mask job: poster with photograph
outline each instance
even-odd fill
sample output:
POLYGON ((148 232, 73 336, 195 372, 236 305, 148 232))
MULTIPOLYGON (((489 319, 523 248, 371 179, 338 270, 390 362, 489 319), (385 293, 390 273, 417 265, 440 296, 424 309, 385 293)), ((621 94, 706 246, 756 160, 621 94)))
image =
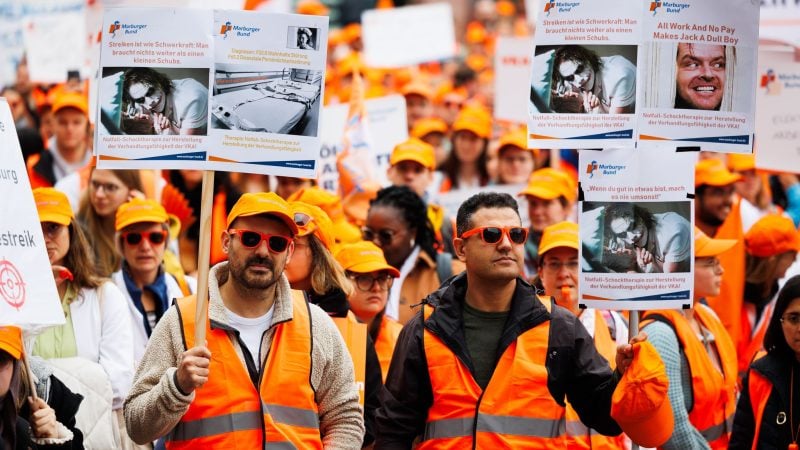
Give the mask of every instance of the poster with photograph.
POLYGON ((800 117, 797 107, 800 102, 800 63, 793 60, 793 54, 760 51, 759 56, 758 84, 756 90, 757 113, 756 118, 756 133, 758 137, 756 144, 755 161, 758 169, 800 173, 800 117))
POLYGON ((580 178, 583 200, 579 205, 580 251, 579 304, 600 309, 621 310, 676 309, 692 303, 693 275, 693 218, 694 166, 697 155, 693 152, 676 152, 672 149, 651 147, 642 149, 607 149, 600 151, 582 150, 579 155, 580 178))
POLYGON ((495 56, 495 85, 494 90, 495 94, 494 115, 496 119, 522 123, 527 123, 527 98, 518 94, 525 90, 530 78, 531 67, 530 63, 533 44, 530 38, 499 37, 496 43, 495 56))
MULTIPOLYGON (((408 131, 406 119, 406 103, 404 97, 399 95, 383 97, 365 100, 366 120, 366 125, 372 138, 370 149, 374 157, 372 164, 374 168, 374 173, 383 187, 389 184, 386 173, 389 166, 389 159, 394 146, 408 139, 408 131)), ((339 186, 339 175, 337 169, 337 156, 342 150, 342 146, 349 106, 345 104, 325 106, 322 113, 324 118, 321 132, 321 145, 318 158, 320 164, 320 168, 317 180, 320 187, 331 192, 338 192, 339 186)))
POLYGON ((207 169, 210 72, 213 66, 212 11, 188 9, 154 9, 132 8, 107 10, 104 17, 98 90, 98 112, 95 150, 98 157, 98 168, 207 169))
POLYGON ((640 83, 639 56, 643 11, 626 2, 558 2, 552 0, 543 2, 543 9, 539 11, 535 36, 528 106, 529 112, 528 122, 529 144, 532 148, 580 147, 584 148, 633 147, 635 143, 638 107, 637 96, 640 83))
POLYGON ((215 10, 214 15, 214 31, 215 59, 212 95, 210 101, 210 148, 209 160, 220 170, 236 170, 295 177, 312 178, 316 176, 318 154, 320 146, 319 131, 326 62, 328 17, 284 14, 266 14, 247 11, 215 10))
POLYGON ((740 153, 751 153, 753 143, 755 98, 753 88, 755 84, 758 31, 759 3, 753 0, 684 0, 680 3, 652 2, 644 23, 645 35, 641 63, 647 75, 642 86, 639 132, 640 145, 656 145, 667 142, 683 146, 700 146, 705 150, 740 153))

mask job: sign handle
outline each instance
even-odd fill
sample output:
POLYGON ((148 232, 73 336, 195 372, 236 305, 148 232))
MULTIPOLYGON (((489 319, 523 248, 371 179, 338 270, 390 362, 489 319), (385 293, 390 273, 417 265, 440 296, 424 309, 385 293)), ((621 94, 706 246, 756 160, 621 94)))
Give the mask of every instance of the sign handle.
POLYGON ((212 214, 214 191, 214 178, 215 172, 211 170, 203 171, 198 247, 198 283, 195 319, 195 346, 205 345, 205 339, 207 315, 209 263, 210 257, 210 246, 212 227, 212 214))
POLYGON ((23 340, 23 351, 21 361, 25 375, 28 379, 30 391, 30 395, 32 396, 34 400, 38 399, 37 391, 36 390, 35 377, 30 367, 29 362, 29 354, 25 340, 23 340))
MULTIPOLYGON (((638 334, 639 330, 639 319, 640 319, 638 310, 630 311, 629 322, 629 330, 628 340, 632 339, 632 338, 638 334)), ((639 450, 639 445, 631 441, 631 450, 639 450)))

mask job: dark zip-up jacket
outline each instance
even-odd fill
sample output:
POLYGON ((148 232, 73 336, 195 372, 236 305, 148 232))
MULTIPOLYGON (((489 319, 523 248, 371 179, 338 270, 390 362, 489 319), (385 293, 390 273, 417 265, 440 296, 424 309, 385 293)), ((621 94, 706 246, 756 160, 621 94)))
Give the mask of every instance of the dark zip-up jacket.
MULTIPOLYGON (((566 309, 554 305, 551 312, 537 299, 534 287, 518 277, 509 315, 500 339, 495 359, 495 365, 510 344, 526 331, 550 321, 549 349, 546 364, 548 375, 547 387, 555 402, 563 407, 565 395, 585 424, 603 434, 618 435, 622 430, 610 416, 611 398, 620 377, 597 352, 592 338, 578 319, 566 309)), ((405 325, 399 337, 381 397, 381 406, 376 415, 376 449, 409 449, 416 437, 424 432, 426 420, 433 398, 423 342, 423 328, 435 334, 474 374, 474 366, 468 352, 463 327, 462 310, 467 288, 467 275, 463 273, 427 297, 424 302, 436 308, 428 319, 424 320, 421 312, 405 325)), ((493 379, 489 384, 501 382, 493 379)))

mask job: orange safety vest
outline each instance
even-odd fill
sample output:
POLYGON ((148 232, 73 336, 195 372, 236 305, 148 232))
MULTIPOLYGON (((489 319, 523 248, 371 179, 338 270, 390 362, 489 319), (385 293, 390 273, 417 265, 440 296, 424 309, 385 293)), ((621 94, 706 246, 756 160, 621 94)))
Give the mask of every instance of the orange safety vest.
POLYGON ((756 450, 759 441, 760 427, 767 402, 771 394, 774 385, 765 377, 756 371, 752 370, 749 372, 748 387, 755 426, 755 430, 753 438, 752 450, 756 450))
POLYGON ((765 307, 760 318, 752 332, 752 336, 746 344, 745 348, 739 352, 739 373, 743 374, 754 360, 759 352, 763 350, 763 345, 765 334, 775 306, 775 301, 773 300, 765 307))
POLYGON ((714 345, 719 356, 722 374, 713 364, 704 346, 680 311, 672 310, 647 311, 642 318, 642 327, 648 322, 648 318, 655 315, 663 316, 671 325, 684 352, 688 362, 692 380, 693 407, 688 415, 691 423, 704 437, 712 449, 727 449, 736 403, 737 363, 735 348, 723 325, 705 305, 698 305, 695 310, 695 317, 702 326, 709 330, 714 337, 714 345))
MULTIPOLYGON (((292 320, 273 325, 274 333, 269 352, 257 388, 253 384, 226 330, 219 328, 211 328, 209 320, 206 326, 207 345, 212 355, 207 383, 195 390, 195 397, 181 420, 166 437, 166 448, 172 449, 220 448, 241 449, 263 448, 264 444, 294 448, 322 449, 318 411, 313 388, 310 384, 312 346, 311 341, 312 324, 307 304, 292 297, 293 315, 292 320)), ((187 348, 194 347, 196 295, 178 299, 177 304, 187 348)))
MULTIPOLYGON (((567 448, 571 449, 614 450, 626 449, 624 433, 617 436, 606 436, 601 434, 582 423, 576 411, 567 403, 565 418, 566 420, 567 448)), ((608 361, 613 371, 616 364, 616 343, 612 337, 602 312, 594 309, 595 317, 594 342, 599 354, 608 361)))
MULTIPOLYGON (((556 403, 547 388, 547 370, 545 364, 547 356, 551 322, 547 321, 522 333, 503 353, 485 390, 480 389, 469 369, 436 335, 425 329, 423 333, 424 348, 433 395, 433 401, 427 417, 425 431, 418 449, 510 448, 530 448, 535 441, 537 448, 564 449, 567 445, 563 420, 565 409, 556 403)), ((428 316, 433 309, 426 305, 425 312, 428 316)))
POLYGON ((344 340, 354 365, 355 373, 355 380, 359 393, 359 401, 360 405, 364 406, 366 375, 366 363, 367 325, 358 322, 352 312, 348 312, 348 317, 342 317, 332 318, 344 340))
POLYGON ((381 369, 383 383, 385 383, 395 347, 401 330, 403 326, 399 323, 384 315, 382 318, 378 332, 377 338, 374 342, 375 348, 381 369))

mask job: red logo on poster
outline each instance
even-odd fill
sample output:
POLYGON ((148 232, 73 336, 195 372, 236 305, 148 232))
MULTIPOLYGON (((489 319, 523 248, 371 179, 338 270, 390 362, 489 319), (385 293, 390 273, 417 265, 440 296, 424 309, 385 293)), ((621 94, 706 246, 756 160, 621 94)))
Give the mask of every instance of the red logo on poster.
POLYGON ((11 306, 18 310, 24 305, 26 298, 25 284, 20 273, 12 263, 6 260, 0 260, 0 296, 11 306))

